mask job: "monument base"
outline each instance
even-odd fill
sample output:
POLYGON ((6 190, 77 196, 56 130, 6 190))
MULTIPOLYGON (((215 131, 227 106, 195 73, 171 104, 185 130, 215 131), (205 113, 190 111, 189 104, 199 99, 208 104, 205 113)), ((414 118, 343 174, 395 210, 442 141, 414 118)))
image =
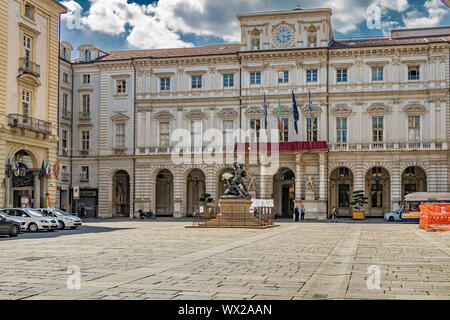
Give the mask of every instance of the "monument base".
POLYGON ((301 208, 301 205, 303 205, 305 209, 305 217, 303 218, 310 220, 326 220, 327 218, 327 202, 322 200, 304 200, 296 202, 295 201, 295 205, 301 208))
POLYGON ((255 228, 268 228, 274 226, 273 221, 256 219, 250 211, 250 209, 252 202, 250 199, 219 199, 220 208, 220 212, 215 219, 214 219, 200 223, 195 227, 202 228, 234 227, 255 228))

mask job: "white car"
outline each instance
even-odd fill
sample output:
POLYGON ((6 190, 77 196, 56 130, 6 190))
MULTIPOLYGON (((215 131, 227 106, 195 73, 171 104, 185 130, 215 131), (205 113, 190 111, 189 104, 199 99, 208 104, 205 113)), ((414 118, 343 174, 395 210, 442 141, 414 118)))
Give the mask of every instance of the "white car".
POLYGON ((402 209, 398 209, 398 210, 391 212, 385 213, 384 218, 387 221, 392 221, 390 222, 397 221, 402 221, 402 209))
POLYGON ((57 219, 45 217, 44 215, 37 211, 32 209, 26 208, 8 208, 4 209, 0 209, 0 213, 12 218, 18 217, 22 219, 27 223, 25 229, 32 232, 37 232, 41 230, 53 231, 58 229, 58 224, 56 220, 57 219))
POLYGON ((3 217, 16 222, 20 225, 21 231, 25 231, 26 229, 26 225, 27 225, 24 219, 18 217, 14 217, 3 215, 5 214, 0 213, 0 219, 3 218, 3 217))
POLYGON ((59 229, 62 230, 66 228, 76 229, 78 227, 82 225, 82 220, 79 218, 63 211, 57 209, 51 208, 42 208, 38 209, 35 209, 39 211, 47 217, 54 218, 57 220, 59 229))

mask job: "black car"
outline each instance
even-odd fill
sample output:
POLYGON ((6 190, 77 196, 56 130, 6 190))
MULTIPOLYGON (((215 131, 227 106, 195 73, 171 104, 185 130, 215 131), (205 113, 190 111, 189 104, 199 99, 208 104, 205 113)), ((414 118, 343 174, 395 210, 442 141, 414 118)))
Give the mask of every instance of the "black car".
POLYGON ((12 237, 15 237, 19 235, 21 228, 19 223, 10 219, 9 219, 5 216, 1 214, 0 215, 0 235, 8 235, 12 237))

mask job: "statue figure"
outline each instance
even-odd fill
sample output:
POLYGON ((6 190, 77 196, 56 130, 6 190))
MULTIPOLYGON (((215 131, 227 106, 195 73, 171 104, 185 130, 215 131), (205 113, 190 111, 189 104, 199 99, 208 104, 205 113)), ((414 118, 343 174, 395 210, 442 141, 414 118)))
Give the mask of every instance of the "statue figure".
POLYGON ((121 181, 117 184, 116 195, 116 203, 121 205, 124 204, 125 204, 124 194, 123 185, 122 181, 121 181))
POLYGON ((314 179, 312 175, 309 175, 308 179, 306 183, 306 190, 309 191, 314 192, 314 179))
POLYGON ((249 178, 248 189, 249 192, 252 192, 256 191, 256 176, 252 174, 249 174, 249 178))
POLYGON ((246 177, 246 172, 242 164, 238 165, 235 161, 234 166, 234 173, 227 173, 223 174, 223 178, 226 183, 226 188, 224 198, 249 198, 250 196, 248 192, 247 187, 244 181, 244 177, 246 177))

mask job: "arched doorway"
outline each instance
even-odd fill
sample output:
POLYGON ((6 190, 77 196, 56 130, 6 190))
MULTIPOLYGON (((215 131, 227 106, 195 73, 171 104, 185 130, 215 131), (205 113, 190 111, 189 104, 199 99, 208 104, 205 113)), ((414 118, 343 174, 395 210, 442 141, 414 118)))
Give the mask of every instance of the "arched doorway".
POLYGON ((381 167, 373 167, 366 173, 365 184, 366 195, 368 198, 368 215, 375 216, 384 216, 384 214, 390 210, 390 177, 389 172, 385 169, 381 167))
POLYGON ((9 196, 9 203, 14 207, 32 207, 39 208, 43 202, 43 186, 41 183, 42 176, 39 180, 39 169, 32 169, 36 166, 30 153, 24 150, 20 150, 14 154, 14 155, 11 159, 9 175, 7 173, 7 193, 9 196))
POLYGON ((294 208, 295 190, 295 176, 292 170, 285 168, 280 168, 278 172, 273 179, 273 190, 274 210, 276 215, 286 217, 291 216, 294 208))
POLYGON ((206 192, 206 179, 204 174, 201 170, 197 169, 193 169, 187 176, 187 211, 186 216, 192 216, 194 208, 199 208, 199 200, 202 194, 206 192))
POLYGON ((218 191, 217 198, 216 200, 220 199, 221 196, 224 195, 225 191, 225 182, 222 176, 225 173, 233 173, 235 169, 231 168, 224 168, 220 173, 218 177, 218 191))
POLYGON ((127 172, 123 170, 119 170, 114 174, 113 179, 113 202, 114 216, 122 217, 129 216, 130 212, 130 177, 127 172))
POLYGON ((160 171, 159 171, 156 177, 155 200, 155 214, 165 216, 173 216, 173 175, 169 170, 165 169, 160 171))
POLYGON ((353 175, 352 171, 348 168, 344 167, 339 167, 332 171, 330 178, 330 210, 333 206, 338 209, 339 215, 349 216, 353 213, 350 207, 350 202, 352 201, 353 185, 353 175))
POLYGON ((402 201, 405 195, 415 192, 427 192, 427 180, 425 171, 421 167, 415 166, 411 166, 406 168, 402 174, 402 201))

